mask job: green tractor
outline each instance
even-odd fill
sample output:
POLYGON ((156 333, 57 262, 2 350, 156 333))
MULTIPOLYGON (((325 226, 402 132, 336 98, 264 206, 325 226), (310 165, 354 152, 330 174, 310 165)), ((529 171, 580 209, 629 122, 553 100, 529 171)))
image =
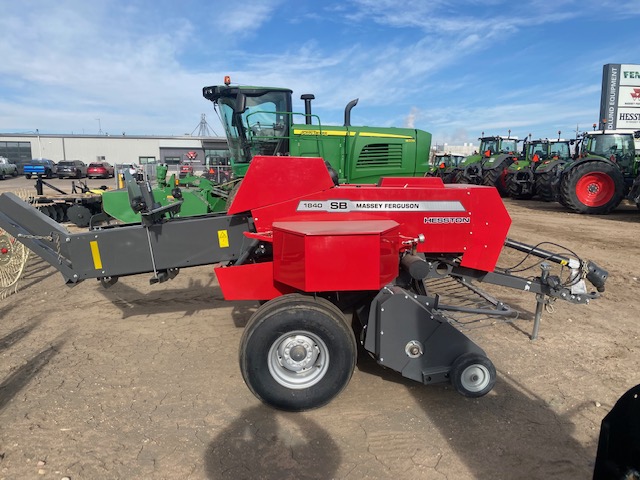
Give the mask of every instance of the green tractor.
POLYGON ((453 183, 455 173, 452 172, 461 164, 465 157, 464 155, 449 153, 439 152, 434 154, 433 159, 433 163, 428 172, 426 172, 425 176, 438 177, 442 178, 444 183, 453 183))
POLYGON ((505 180, 509 196, 518 199, 529 199, 536 195, 544 197, 549 194, 542 188, 536 188, 536 178, 543 174, 537 172, 541 165, 546 165, 551 162, 566 162, 572 159, 571 146, 576 142, 573 140, 559 139, 543 139, 529 140, 525 142, 523 157, 513 162, 507 169, 505 180))
POLYGON ((305 104, 305 113, 292 113, 292 91, 288 89, 231 85, 226 81, 222 86, 204 87, 203 96, 212 102, 224 126, 231 155, 231 163, 235 178, 243 177, 252 158, 257 155, 266 155, 308 157, 322 157, 335 172, 339 183, 375 183, 383 176, 423 176, 429 169, 428 161, 431 143, 431 134, 421 130, 407 128, 351 126, 350 114, 358 99, 353 100, 345 107, 344 126, 326 126, 321 124, 319 117, 311 113, 311 102, 315 97, 310 94, 300 96, 305 104))
POLYGON ((505 179, 507 168, 520 157, 518 150, 519 139, 509 136, 492 136, 484 137, 484 131, 480 139, 479 153, 475 153, 465 158, 456 169, 455 183, 463 183, 494 186, 503 197, 508 195, 505 179))
MULTIPOLYGON (((431 134, 425 131, 407 128, 351 126, 349 114, 358 101, 353 99, 346 107, 343 126, 323 126, 318 117, 311 113, 312 94, 301 95, 305 105, 305 113, 292 113, 292 90, 284 88, 229 85, 225 78, 225 85, 203 87, 203 96, 212 102, 224 127, 230 152, 231 177, 220 184, 206 178, 189 176, 167 181, 165 169, 158 177, 158 185, 152 188, 153 196, 160 208, 179 199, 184 202, 177 216, 189 216, 212 212, 224 211, 228 208, 253 157, 257 155, 283 156, 284 162, 287 156, 306 157, 323 157, 336 183, 376 183, 383 176, 409 177, 422 176, 428 171, 431 134)), ((106 191, 103 197, 103 209, 106 214, 125 223, 140 222, 140 214, 133 212, 128 202, 127 190, 106 191)))
POLYGON ((544 173, 544 177, 538 176, 536 184, 552 193, 553 197, 573 212, 584 214, 609 214, 632 190, 632 186, 638 175, 638 167, 640 163, 640 131, 632 132, 619 130, 599 131, 594 130, 583 135, 580 155, 575 160, 566 162, 558 161, 542 165, 537 170, 537 174, 544 173))

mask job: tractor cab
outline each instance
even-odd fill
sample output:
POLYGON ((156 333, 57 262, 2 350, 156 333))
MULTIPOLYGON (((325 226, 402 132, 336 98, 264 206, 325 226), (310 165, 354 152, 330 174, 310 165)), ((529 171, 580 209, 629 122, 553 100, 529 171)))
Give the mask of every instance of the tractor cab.
POLYGON ((243 175, 251 159, 256 155, 285 155, 289 153, 289 139, 291 123, 292 99, 292 90, 280 88, 247 87, 232 86, 222 86, 204 87, 204 96, 213 102, 225 130, 235 174, 243 175))
POLYGON ((596 131, 586 133, 586 140, 583 144, 583 149, 582 156, 585 157, 595 156, 602 157, 616 163, 623 173, 631 174, 635 172, 636 166, 635 162, 637 153, 636 148, 636 142, 640 143, 638 137, 640 137, 640 131, 632 133, 610 130, 612 131, 596 131))
POLYGON ((496 136, 494 137, 486 137, 480 138, 481 142, 480 147, 480 153, 488 158, 496 155, 497 154, 512 154, 518 152, 518 139, 516 138, 496 136))

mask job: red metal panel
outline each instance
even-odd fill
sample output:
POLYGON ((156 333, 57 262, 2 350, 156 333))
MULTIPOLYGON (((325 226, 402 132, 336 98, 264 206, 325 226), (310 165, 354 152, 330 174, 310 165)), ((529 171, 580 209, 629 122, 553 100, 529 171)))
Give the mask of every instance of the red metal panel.
POLYGON ((380 179, 379 186, 384 187, 415 187, 444 188, 444 183, 440 177, 385 177, 380 179))
POLYGON ((288 293, 293 293, 295 289, 274 280, 273 269, 273 262, 264 262, 266 263, 250 264, 228 267, 219 267, 214 269, 225 300, 268 300, 282 295, 288 293))
POLYGON ((494 187, 449 185, 433 188, 404 187, 392 188, 363 185, 342 185, 329 190, 273 205, 251 210, 258 231, 270 231, 274 221, 304 221, 333 220, 345 222, 360 220, 374 220, 391 219, 400 224, 400 236, 415 238, 421 234, 425 236, 426 242, 418 246, 418 251, 427 253, 462 254, 461 265, 486 271, 494 269, 503 246, 511 221, 499 195, 494 187), (402 210, 403 203, 415 208, 402 210), (381 208, 359 208, 367 205, 376 206, 381 208))
POLYGON ((241 213, 265 206, 272 205, 315 192, 319 192, 331 188, 334 184, 330 177, 324 161, 320 158, 314 158, 279 156, 274 157, 262 156, 256 156, 252 160, 245 177, 228 211, 229 214, 241 213))
POLYGON ((321 291, 342 291, 377 290, 395 278, 398 273, 398 223, 388 220, 341 222, 331 221, 309 222, 276 222, 273 227, 274 275, 275 280, 304 291, 312 292, 321 291))

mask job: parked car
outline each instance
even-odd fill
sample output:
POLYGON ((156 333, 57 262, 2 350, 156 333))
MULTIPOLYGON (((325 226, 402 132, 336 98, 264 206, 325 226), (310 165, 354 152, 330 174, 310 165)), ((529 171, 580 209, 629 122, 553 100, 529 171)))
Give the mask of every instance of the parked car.
POLYGON ((115 173, 114 174, 115 170, 113 166, 107 162, 95 162, 88 165, 87 171, 87 178, 109 178, 114 177, 115 173))
POLYGON ((61 179, 65 177, 76 178, 82 178, 87 176, 87 165, 83 162, 79 160, 67 160, 58 162, 56 170, 57 177, 61 179))
POLYGON ((41 177, 43 176, 49 179, 55 175, 56 169, 56 165, 54 161, 49 159, 40 158, 36 159, 32 159, 29 163, 23 165, 23 172, 26 178, 29 179, 34 175, 41 177))
POLYGON ((18 176, 18 170, 16 165, 12 163, 5 157, 0 157, 0 180, 4 179, 6 175, 7 176, 11 176, 15 177, 18 176))

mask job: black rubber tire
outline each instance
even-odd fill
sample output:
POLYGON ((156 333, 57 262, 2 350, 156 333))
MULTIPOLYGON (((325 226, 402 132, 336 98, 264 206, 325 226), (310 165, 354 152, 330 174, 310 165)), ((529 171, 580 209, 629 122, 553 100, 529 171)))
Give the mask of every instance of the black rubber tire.
POLYGON ((456 183, 456 179, 460 171, 454 170, 453 171, 443 174, 442 179, 444 184, 451 184, 456 183))
POLYGON ((515 181, 515 173, 511 172, 506 175, 505 180, 508 196, 515 199, 530 199, 534 196, 533 193, 522 194, 522 184, 515 181))
POLYGON ((342 312, 326 299, 296 294, 290 294, 270 301, 259 307, 247 323, 241 340, 239 352, 240 367, 245 383, 256 397, 270 406, 287 411, 302 411, 323 406, 337 396, 348 384, 356 364, 357 348, 355 337, 342 312), (304 351, 311 356, 316 349, 319 353, 316 359, 307 365, 303 374, 296 374, 292 369, 284 367, 283 352, 289 352, 297 346, 292 337, 312 340, 313 347, 304 351), (276 349, 277 345, 292 346, 289 351, 276 349))
POLYGON ((479 163, 476 163, 469 165, 460 171, 460 173, 456 178, 456 183, 469 184, 474 184, 479 185, 482 183, 481 164, 479 163))
POLYGON ((32 175, 30 174, 25 174, 25 178, 27 179, 31 179, 32 175))
POLYGON ((542 201, 549 202, 554 201, 556 194, 553 187, 553 180, 556 174, 556 169, 552 169, 535 175, 535 189, 538 199, 542 201))
POLYGON ((482 177, 482 184, 488 186, 495 186, 501 197, 507 197, 509 194, 505 179, 506 174, 505 169, 513 162, 508 158, 506 158, 496 166, 483 172, 482 177))
POLYGON ((625 189, 624 177, 617 167, 609 163, 602 161, 589 161, 591 162, 582 163, 572 167, 565 171, 560 188, 560 195, 561 203, 574 212, 582 214, 601 215, 608 214, 620 204, 624 197, 625 189), (581 188, 579 181, 589 175, 592 176, 608 177, 611 187, 609 193, 603 202, 596 205, 590 205, 583 202, 585 191, 579 192, 581 188))
POLYGON ((0 180, 4 180, 5 178, 4 173, 2 172, 0 172, 0 180))
POLYGON ((457 358, 453 364, 449 374, 451 382, 455 389, 462 395, 468 397, 475 398, 483 396, 493 389, 496 381, 496 370, 493 364, 486 356, 475 353, 466 353, 457 358))

